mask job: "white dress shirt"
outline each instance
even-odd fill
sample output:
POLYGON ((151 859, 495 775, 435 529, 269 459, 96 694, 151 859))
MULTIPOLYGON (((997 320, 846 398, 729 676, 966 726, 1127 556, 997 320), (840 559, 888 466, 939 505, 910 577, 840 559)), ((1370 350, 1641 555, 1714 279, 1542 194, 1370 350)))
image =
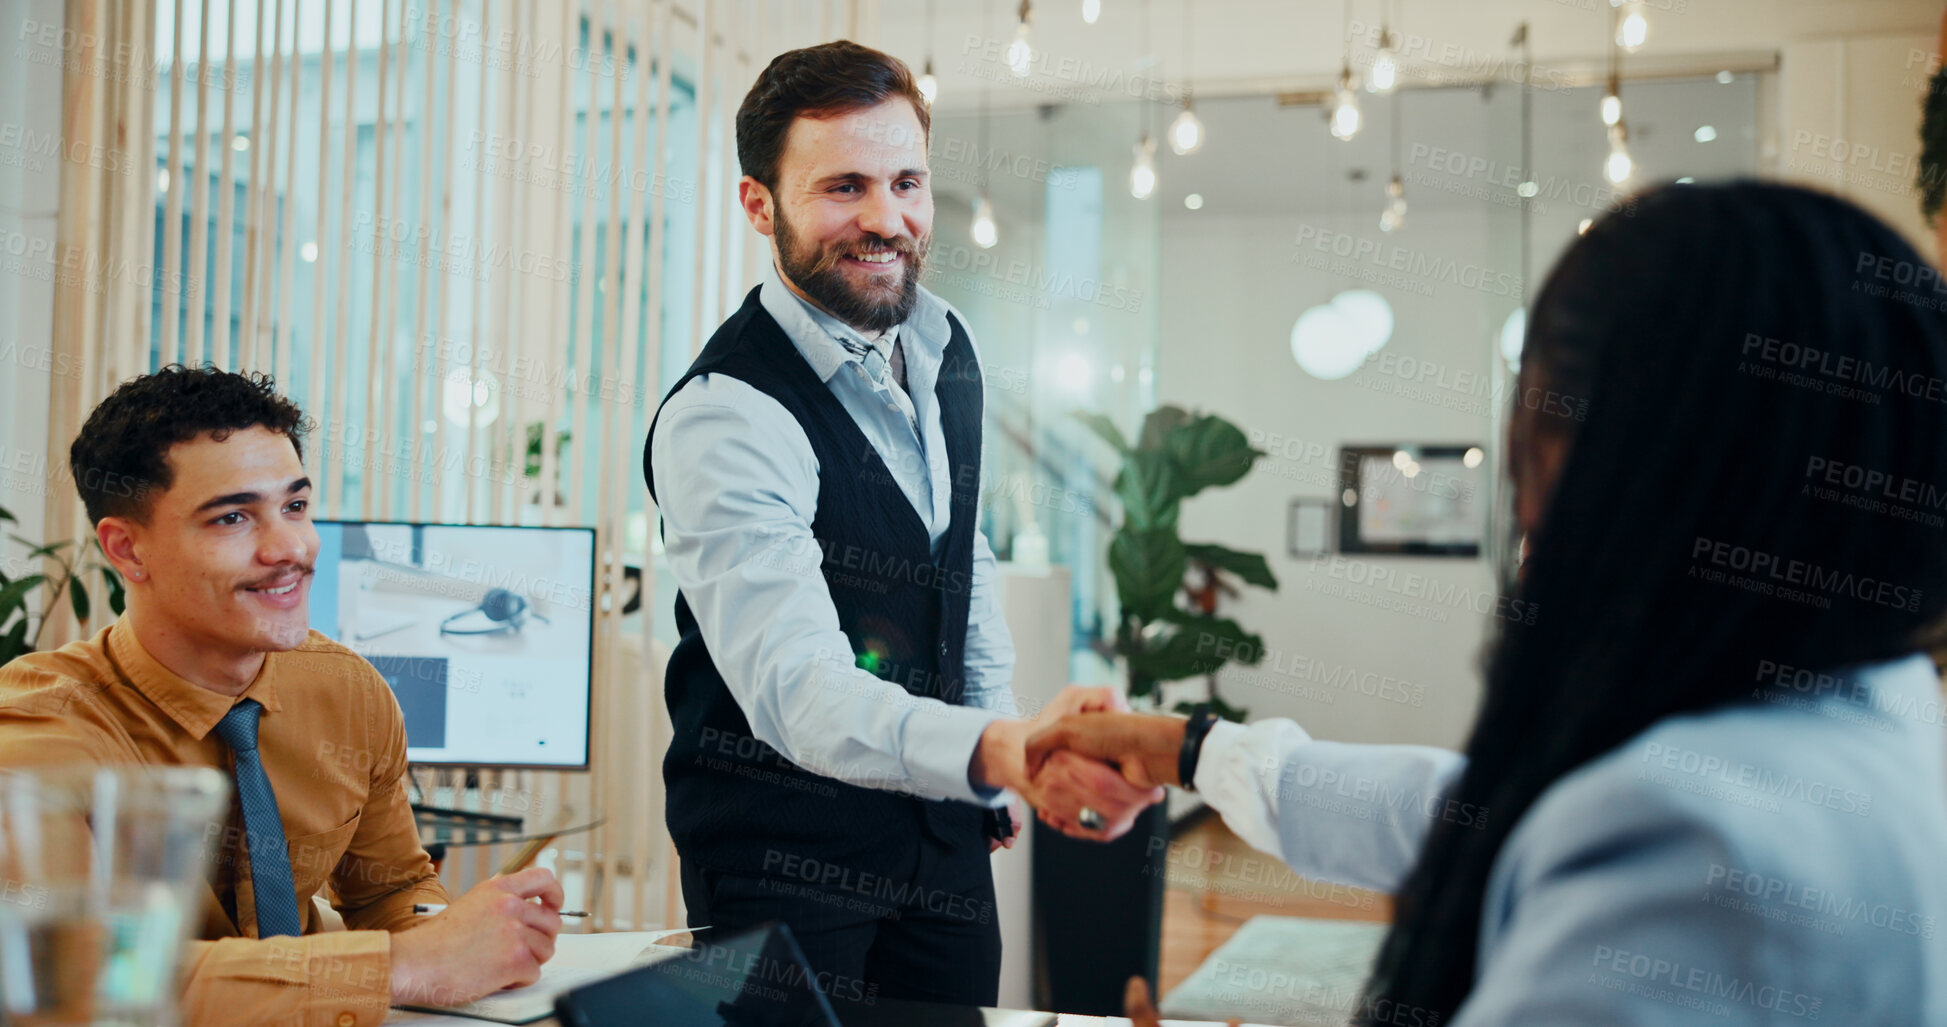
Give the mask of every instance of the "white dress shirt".
MULTIPOLYGON (((996 597, 996 560, 986 537, 975 525, 969 619, 964 650, 965 706, 918 698, 852 664, 852 652, 821 574, 803 572, 804 559, 778 560, 775 555, 817 553, 811 531, 819 492, 819 464, 804 429, 781 404, 738 378, 699 374, 665 402, 649 442, 668 562, 723 679, 758 737, 797 765, 856 784, 997 806, 1005 800, 1000 790, 973 788, 967 773, 978 739, 988 724, 1016 711, 1010 689, 1014 648, 996 597)), ((923 288, 909 320, 871 343, 790 291, 772 266, 760 287, 759 301, 858 424, 925 525, 937 557, 952 514, 952 478, 935 387, 950 337, 947 303, 923 288), (855 348, 877 343, 886 357, 895 337, 902 343, 907 390, 889 373, 875 383, 855 348)))
MULTIPOLYGON (((1835 676, 1842 686, 1667 718, 1549 786, 1514 827, 1493 864, 1483 901, 1473 990, 1448 1027, 1560 1024, 1722 1027, 1766 1024, 1947 1025, 1947 771, 1946 702, 1932 661, 1917 655, 1835 676)), ((1421 746, 1345 744, 1315 740, 1291 721, 1271 720, 1251 725, 1217 724, 1206 739, 1195 775, 1196 787, 1238 835, 1308 877, 1393 892, 1415 866, 1432 825, 1444 817, 1466 828, 1502 813, 1449 800, 1466 764, 1460 755, 1421 746)))

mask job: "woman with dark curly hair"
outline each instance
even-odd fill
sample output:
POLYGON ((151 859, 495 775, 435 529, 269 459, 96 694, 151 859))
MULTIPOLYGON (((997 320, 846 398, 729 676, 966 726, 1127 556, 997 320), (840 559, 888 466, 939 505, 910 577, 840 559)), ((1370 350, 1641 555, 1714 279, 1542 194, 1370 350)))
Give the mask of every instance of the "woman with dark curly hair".
POLYGON ((1132 782, 1193 784, 1243 838, 1307 875, 1396 892, 1398 912, 1354 1016, 1363 1024, 1428 1025, 1841 1023, 1851 1025, 1947 1024, 1947 788, 1940 675, 1931 659, 1947 601, 1947 285, 1898 234, 1847 202, 1795 187, 1742 183, 1661 188, 1594 226, 1558 263, 1535 304, 1507 446, 1527 558, 1512 595, 1539 611, 1533 623, 1503 622, 1487 662, 1484 700, 1463 756, 1424 747, 1317 742, 1289 720, 1240 725, 1123 714, 1072 715, 1030 745, 1034 758, 1061 748, 1120 761, 1132 782), (1548 393, 1586 398, 1585 420, 1522 400, 1548 393))

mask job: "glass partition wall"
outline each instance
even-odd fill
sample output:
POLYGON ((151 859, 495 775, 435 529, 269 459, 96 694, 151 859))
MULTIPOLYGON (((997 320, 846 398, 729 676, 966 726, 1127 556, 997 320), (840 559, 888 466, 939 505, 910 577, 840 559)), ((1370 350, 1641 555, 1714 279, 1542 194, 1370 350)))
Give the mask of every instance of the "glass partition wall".
MULTIPOLYGON (((1553 88, 1507 80, 1359 95, 1361 129, 1349 141, 1333 138, 1317 94, 1202 97, 1205 144, 1181 157, 1162 142, 1178 108, 1130 101, 1070 102, 982 115, 961 108, 936 114, 931 148, 937 221, 927 284, 966 313, 987 367, 988 424, 984 490, 986 525, 1002 558, 1040 555, 1074 569, 1075 680, 1116 681, 1105 655, 1117 607, 1104 552, 1118 518, 1112 455, 1071 414, 1094 410, 1131 433, 1148 410, 1168 402, 1233 420, 1264 455, 1237 486, 1208 491, 1185 506, 1183 536, 1265 554, 1282 587, 1222 598, 1220 612, 1262 636, 1282 670, 1233 665, 1218 676, 1226 697, 1263 715, 1299 715, 1352 738, 1373 733, 1379 719, 1435 744, 1456 744, 1476 702, 1469 663, 1494 626, 1494 599, 1516 552, 1500 452, 1528 306, 1548 268, 1580 230, 1648 184, 1754 175, 1759 168, 1766 75, 1728 72, 1625 84, 1631 175, 1611 182, 1601 86, 1553 88), (1321 556, 1293 547, 1293 501, 1324 502, 1343 513, 1340 449, 1365 445, 1458 446, 1474 475, 1465 482, 1481 546, 1474 557, 1321 556), (1370 670, 1420 689, 1424 702, 1405 711, 1333 703, 1318 680, 1370 670), (1430 580, 1436 602, 1413 598, 1401 612, 1384 588, 1347 596, 1348 577, 1430 580), (1154 192, 1140 200, 1130 190, 1136 143, 1145 125, 1158 143, 1154 192), (992 246, 976 240, 976 219, 991 216, 992 246)), ((1209 684, 1199 679, 1172 688, 1169 700, 1199 697, 1209 684)))

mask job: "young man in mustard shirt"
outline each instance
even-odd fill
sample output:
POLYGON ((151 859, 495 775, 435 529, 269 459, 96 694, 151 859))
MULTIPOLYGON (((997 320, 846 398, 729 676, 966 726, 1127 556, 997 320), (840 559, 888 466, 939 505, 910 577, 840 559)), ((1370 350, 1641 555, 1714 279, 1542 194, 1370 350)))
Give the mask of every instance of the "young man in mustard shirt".
POLYGON ((229 822, 213 839, 213 864, 198 931, 184 961, 183 1020, 200 1025, 318 1024, 345 1027, 380 1023, 393 1002, 452 1004, 534 980, 554 949, 563 891, 549 871, 537 868, 482 883, 433 916, 415 915, 414 904, 449 902, 416 831, 405 789, 406 740, 401 711, 383 677, 359 655, 308 628, 307 596, 320 539, 310 518, 313 486, 302 465, 303 416, 266 378, 175 365, 125 383, 94 411, 70 450, 70 469, 106 556, 126 581, 126 612, 91 638, 0 667, 0 767, 75 763, 210 766, 232 776, 237 792, 229 822), (348 931, 324 933, 313 899, 327 883, 348 931))

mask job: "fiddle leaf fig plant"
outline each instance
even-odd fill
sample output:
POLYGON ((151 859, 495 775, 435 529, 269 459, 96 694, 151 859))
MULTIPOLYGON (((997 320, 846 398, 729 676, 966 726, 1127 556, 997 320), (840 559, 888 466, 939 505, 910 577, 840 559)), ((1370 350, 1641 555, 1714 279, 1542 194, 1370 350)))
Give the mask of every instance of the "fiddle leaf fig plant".
MULTIPOLYGON (((28 601, 37 591, 46 593, 41 610, 49 610, 65 596, 77 620, 87 622, 93 609, 93 601, 85 583, 93 573, 102 576, 109 608, 118 617, 124 610, 125 590, 120 576, 108 562, 97 541, 91 538, 78 553, 71 553, 73 539, 42 545, 10 533, 7 539, 29 549, 21 564, 27 566, 39 559, 51 559, 60 567, 57 574, 34 573, 11 577, 0 567, 0 666, 39 648, 41 634, 47 622, 44 614, 37 619, 30 613, 28 601)), ((9 511, 0 507, 0 523, 19 523, 9 511)))
POLYGON ((1217 611, 1222 597, 1240 595, 1239 583, 1275 591, 1279 585, 1264 556, 1211 543, 1184 541, 1177 532, 1181 502, 1208 488, 1227 486, 1240 480, 1263 452, 1252 448, 1240 428, 1220 417, 1164 405, 1148 414, 1134 443, 1129 442, 1111 420, 1100 414, 1079 411, 1075 416, 1119 453, 1122 462, 1113 487, 1123 509, 1123 520, 1108 546, 1108 563, 1116 585, 1120 611, 1110 648, 1127 662, 1129 696, 1161 704, 1161 683, 1203 675, 1209 678, 1209 701, 1226 719, 1243 720, 1249 711, 1226 703, 1217 692, 1216 671, 1232 659, 1251 665, 1263 658, 1262 638, 1217 611))

